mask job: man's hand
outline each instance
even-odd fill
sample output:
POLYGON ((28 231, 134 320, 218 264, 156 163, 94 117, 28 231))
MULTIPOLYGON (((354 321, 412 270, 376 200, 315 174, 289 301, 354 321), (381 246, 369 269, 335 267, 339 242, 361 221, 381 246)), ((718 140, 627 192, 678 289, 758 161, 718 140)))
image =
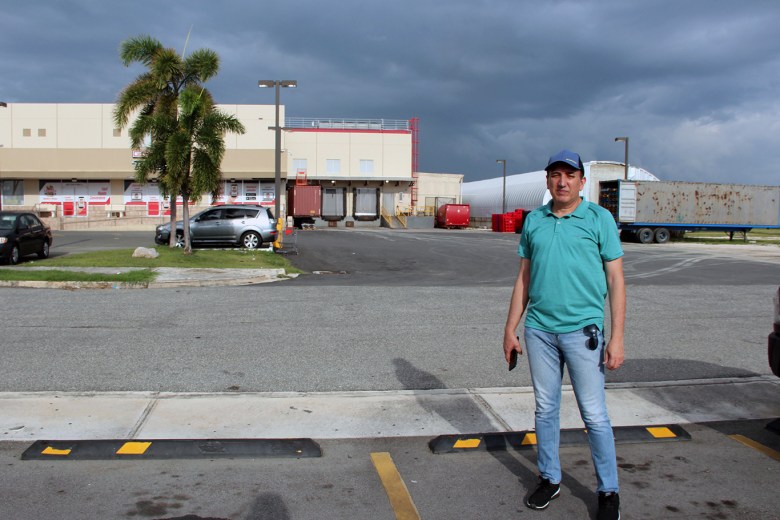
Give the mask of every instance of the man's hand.
POLYGON ((610 339, 610 340, 606 347, 604 360, 606 368, 610 370, 616 370, 624 363, 624 348, 623 341, 621 340, 610 339))
POLYGON ((509 363, 512 351, 515 350, 518 352, 518 356, 523 354, 523 350, 518 337, 511 331, 505 331, 503 345, 506 362, 509 363))

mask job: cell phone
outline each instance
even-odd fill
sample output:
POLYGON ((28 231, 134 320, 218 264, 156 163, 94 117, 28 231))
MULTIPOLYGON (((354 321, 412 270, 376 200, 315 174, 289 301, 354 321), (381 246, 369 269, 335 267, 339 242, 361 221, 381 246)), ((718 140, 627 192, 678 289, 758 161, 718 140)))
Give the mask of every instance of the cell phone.
POLYGON ((518 355, 518 351, 513 349, 510 355, 510 359, 508 368, 510 372, 512 370, 517 366, 518 355))

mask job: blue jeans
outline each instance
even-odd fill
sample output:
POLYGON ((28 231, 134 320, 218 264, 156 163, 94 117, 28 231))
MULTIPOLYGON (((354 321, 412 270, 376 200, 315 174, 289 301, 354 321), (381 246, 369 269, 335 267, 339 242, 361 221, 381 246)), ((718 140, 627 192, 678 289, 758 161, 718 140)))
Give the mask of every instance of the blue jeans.
POLYGON ((560 410, 562 387, 563 368, 566 363, 582 419, 587 429, 589 443, 598 481, 598 491, 618 492, 618 484, 616 456, 613 433, 605 402, 603 353, 604 339, 600 331, 598 337, 598 346, 594 351, 587 348, 588 337, 581 329, 570 333, 554 334, 526 327, 524 334, 535 397, 535 424, 538 454, 537 463, 541 476, 555 483, 561 482, 561 469, 559 457, 560 431, 560 410))

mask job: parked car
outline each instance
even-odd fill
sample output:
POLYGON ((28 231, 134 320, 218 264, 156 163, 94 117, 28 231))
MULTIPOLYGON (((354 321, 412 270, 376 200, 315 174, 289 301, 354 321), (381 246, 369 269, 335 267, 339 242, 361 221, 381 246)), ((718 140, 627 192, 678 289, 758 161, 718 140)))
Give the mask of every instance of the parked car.
POLYGON ((774 321, 773 330, 768 337, 768 352, 769 364, 772 371, 776 376, 780 377, 780 286, 774 297, 774 321))
MULTIPOLYGON (((222 244, 231 243, 250 249, 258 249, 265 243, 270 243, 276 240, 277 232, 273 215, 270 209, 257 205, 224 205, 210 208, 199 213, 190 218, 190 236, 192 245, 222 244)), ((155 242, 158 244, 168 244, 171 232, 170 222, 156 227, 155 242)), ((183 221, 177 221, 176 226, 177 245, 183 247, 184 243, 183 230, 183 221)))
POLYGON ((39 258, 44 259, 48 257, 51 244, 53 239, 51 229, 40 220, 35 214, 27 212, 0 211, 0 258, 4 263, 17 264, 22 257, 33 254, 37 254, 39 258))

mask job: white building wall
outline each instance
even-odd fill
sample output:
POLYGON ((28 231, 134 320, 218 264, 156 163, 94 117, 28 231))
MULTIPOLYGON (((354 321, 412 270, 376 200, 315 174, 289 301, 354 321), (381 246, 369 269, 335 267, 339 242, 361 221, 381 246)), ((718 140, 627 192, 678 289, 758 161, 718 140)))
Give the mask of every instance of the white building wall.
POLYGON ((399 179, 411 179, 411 134, 374 131, 298 131, 292 129, 285 132, 288 151, 289 178, 294 178, 296 173, 294 165, 296 160, 306 160, 308 180, 364 178, 382 180, 386 178, 399 179), (329 173, 327 166, 328 160, 339 160, 340 172, 336 174, 329 173), (361 161, 372 161, 373 172, 367 173, 361 171, 361 161))
MULTIPOLYGON (((126 197, 126 184, 134 180, 133 157, 128 132, 133 120, 123 129, 116 129, 114 122, 114 104, 13 103, 0 109, 0 181, 24 180, 23 207, 33 207, 41 201, 39 181, 56 182, 82 186, 88 192, 94 182, 110 185, 112 204, 126 197)), ((392 129, 348 129, 304 132, 287 129, 282 132, 281 170, 283 181, 295 182, 294 158, 307 159, 308 179, 352 189, 358 186, 372 186, 383 192, 398 194, 407 191, 412 178, 412 132, 392 129), (327 159, 338 159, 340 166, 338 174, 328 174, 327 159), (371 161, 374 171, 361 173, 361 160, 371 161)), ((222 165, 223 177, 228 183, 231 178, 239 185, 273 182, 275 159, 275 105, 219 104, 219 109, 238 118, 246 128, 246 133, 241 135, 229 133, 225 137, 226 152, 222 165)), ((285 125, 285 109, 280 108, 280 125, 285 125)))

